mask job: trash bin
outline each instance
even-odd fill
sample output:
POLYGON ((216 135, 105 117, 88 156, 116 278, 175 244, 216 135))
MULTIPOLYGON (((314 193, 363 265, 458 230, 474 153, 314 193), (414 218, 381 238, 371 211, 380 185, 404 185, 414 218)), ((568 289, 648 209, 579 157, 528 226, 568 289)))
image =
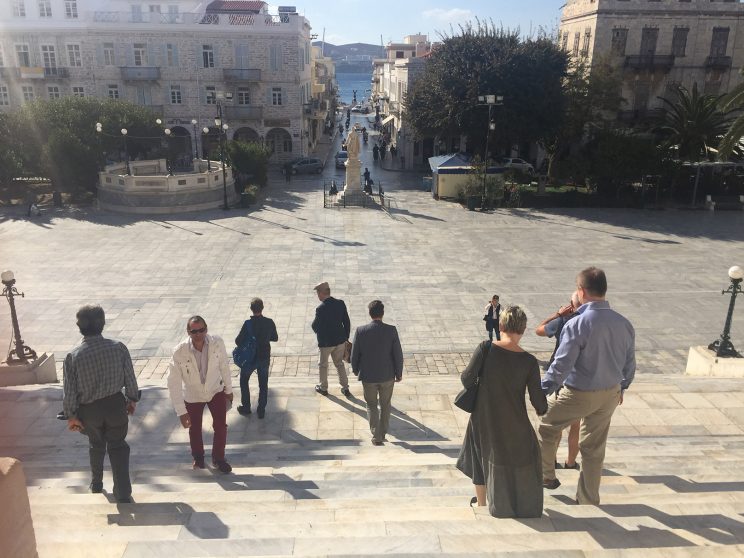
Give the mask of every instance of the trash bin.
POLYGON ((54 207, 62 207, 63 203, 62 204, 62 199, 61 192, 57 190, 54 190, 52 195, 53 197, 53 203, 54 207))
POLYGON ((242 192, 241 195, 241 207, 243 208, 247 208, 251 206, 253 195, 250 193, 246 192, 242 192))
POLYGON ((424 191, 431 191, 432 187, 432 177, 430 176, 426 176, 422 177, 422 186, 424 191))

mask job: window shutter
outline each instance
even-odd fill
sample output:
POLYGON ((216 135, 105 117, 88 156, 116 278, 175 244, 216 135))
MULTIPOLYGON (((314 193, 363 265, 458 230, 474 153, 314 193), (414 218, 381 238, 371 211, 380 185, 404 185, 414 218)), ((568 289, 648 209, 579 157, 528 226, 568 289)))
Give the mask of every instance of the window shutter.
POLYGON ((104 64, 103 44, 102 43, 98 43, 96 49, 96 55, 97 63, 99 66, 103 66, 104 64))
POLYGON ((213 47, 214 67, 217 68, 223 66, 220 62, 219 53, 219 49, 217 45, 213 43, 213 47))
POLYGON ((173 62, 174 66, 179 66, 178 46, 174 43, 173 45, 172 43, 173 62))
POLYGON ((147 48, 147 58, 148 56, 147 65, 150 66, 160 66, 160 65, 157 59, 157 53, 158 49, 157 46, 151 43, 148 43, 147 48))

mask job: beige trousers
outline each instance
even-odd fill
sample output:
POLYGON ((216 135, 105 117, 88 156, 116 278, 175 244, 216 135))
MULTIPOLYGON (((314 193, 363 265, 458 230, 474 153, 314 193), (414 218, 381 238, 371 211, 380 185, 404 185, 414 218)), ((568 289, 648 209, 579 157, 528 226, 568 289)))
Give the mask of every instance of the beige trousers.
POLYGON ((318 363, 319 369, 319 373, 320 385, 323 390, 328 390, 328 359, 331 358, 337 370, 339 381, 341 388, 348 388, 348 378, 343 359, 345 342, 333 347, 319 347, 320 354, 318 363))
POLYGON ((375 383, 362 382, 364 397, 367 406, 368 418, 371 433, 375 441, 384 441, 388 430, 391 411, 391 400, 394 388, 395 381, 391 380, 387 382, 375 383))
POLYGON ((587 504, 600 505, 599 489, 608 433, 612 415, 620 400, 621 391, 619 385, 606 390, 590 391, 580 391, 566 387, 562 388, 558 396, 549 398, 547 413, 541 417, 538 434, 542 457, 543 477, 547 480, 555 479, 555 461, 562 430, 578 419, 582 419, 579 442, 579 447, 582 459, 576 498, 579 504, 587 504))

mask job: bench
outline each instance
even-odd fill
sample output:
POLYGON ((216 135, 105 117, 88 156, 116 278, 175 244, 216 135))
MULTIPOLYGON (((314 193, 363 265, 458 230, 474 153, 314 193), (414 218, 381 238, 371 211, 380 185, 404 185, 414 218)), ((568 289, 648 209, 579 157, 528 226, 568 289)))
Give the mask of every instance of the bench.
POLYGON ((744 195, 717 196, 707 195, 706 198, 705 205, 706 209, 713 211, 718 210, 744 210, 744 195))

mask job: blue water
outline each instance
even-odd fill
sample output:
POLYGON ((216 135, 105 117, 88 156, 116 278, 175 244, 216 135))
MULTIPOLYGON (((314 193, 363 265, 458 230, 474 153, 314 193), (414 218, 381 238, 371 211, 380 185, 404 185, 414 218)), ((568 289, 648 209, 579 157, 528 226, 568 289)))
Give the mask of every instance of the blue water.
POLYGON ((362 100, 369 97, 371 86, 371 72, 369 73, 336 73, 336 79, 338 86, 340 99, 342 103, 351 104, 353 99, 353 90, 356 90, 357 96, 357 102, 361 103, 362 100))

